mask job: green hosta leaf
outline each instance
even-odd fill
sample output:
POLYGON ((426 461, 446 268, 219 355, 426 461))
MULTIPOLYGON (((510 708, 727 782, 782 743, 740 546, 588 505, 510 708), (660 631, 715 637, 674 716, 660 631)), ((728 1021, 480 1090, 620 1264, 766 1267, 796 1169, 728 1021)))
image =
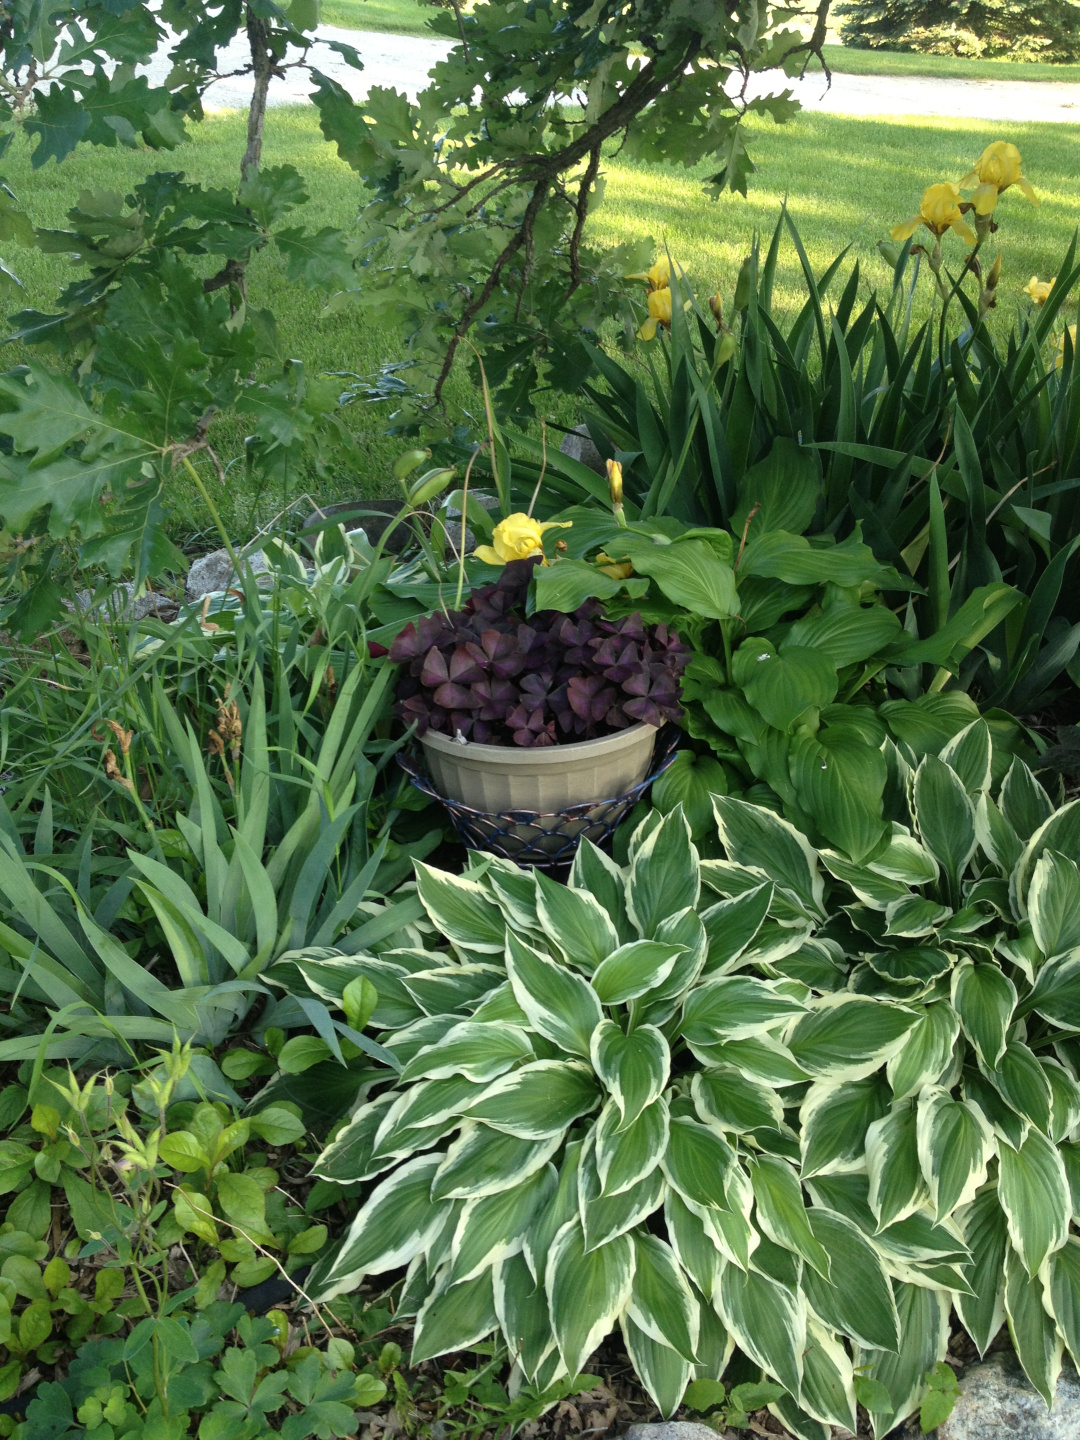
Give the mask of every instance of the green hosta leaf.
POLYGON ((831 1210, 812 1208, 807 1213, 813 1235, 829 1259, 829 1280, 809 1268, 803 1270, 803 1285, 808 1303, 823 1323, 865 1346, 885 1350, 895 1350, 900 1342, 900 1327, 890 1282, 876 1248, 850 1220, 831 1210))
POLYGON ((861 1080, 850 1082, 823 1081, 812 1086, 804 1098, 800 1114, 801 1126, 802 1173, 803 1179, 849 1168, 862 1157, 869 1127, 887 1112, 890 1100, 889 1092, 880 1075, 875 1074, 861 1080))
POLYGON ((1021 1007, 1022 1014, 1033 1010, 1054 1024, 1070 1029, 1080 1029, 1080 955, 1069 953, 1048 961, 1038 972, 1033 990, 1021 1007))
POLYGON ((920 1286, 898 1283, 896 1287, 896 1308, 900 1326, 900 1343, 896 1351, 857 1347, 854 1366, 866 1377, 883 1385, 892 1402, 886 1410, 870 1409, 875 1437, 880 1440, 891 1430, 896 1422, 911 1413, 919 1403, 926 1373, 946 1354, 949 1334, 949 1296, 920 1286))
POLYGON ((413 1365, 442 1354, 470 1348, 496 1328, 498 1321, 495 1311, 491 1270, 485 1270, 482 1274, 436 1293, 427 1301, 418 1314, 413 1339, 412 1361, 413 1365))
POLYGON ((999 1145, 999 1197, 1008 1221, 1009 1236, 1013 1247, 1023 1260, 1029 1275, 1035 1275, 1048 1255, 1062 1247, 1066 1242, 1071 1214, 1069 1191, 1063 1163, 1054 1144, 1038 1131, 1030 1130, 1023 1144, 1015 1149, 1004 1142, 999 1145))
POLYGON ((604 1196, 614 1195, 629 1189, 645 1178, 658 1165, 667 1148, 669 1120, 667 1102, 661 1097, 645 1108, 630 1125, 622 1128, 622 1115, 614 1101, 609 1101, 596 1126, 595 1164, 604 1196))
POLYGON ((740 958, 757 935, 768 914, 773 896, 773 886, 764 884, 733 898, 724 900, 704 910, 701 915, 708 942, 708 953, 704 969, 704 974, 721 973, 737 968, 740 958))
POLYGON ((463 876, 456 876, 418 861, 415 865, 418 894, 431 920, 438 930, 453 942, 474 951, 496 954, 503 951, 506 934, 506 925, 500 910, 488 897, 482 885, 463 876))
POLYGON ((375 1188, 353 1221, 345 1237, 332 1275, 340 1277, 359 1271, 376 1274, 403 1266, 425 1249, 445 1218, 447 1208, 432 1202, 431 1186, 442 1155, 424 1155, 408 1161, 375 1188))
POLYGON ((591 973, 599 964, 619 946, 619 937, 611 917, 592 894, 552 880, 541 872, 535 871, 536 912, 545 932, 569 962, 591 973))
POLYGON ((1063 1345, 1053 1320, 1044 1306, 1042 1281, 1028 1270, 1020 1257, 1011 1247, 1005 1257, 1005 1307, 1010 1332, 1017 1355, 1028 1378, 1045 1400, 1048 1407, 1052 1406, 1062 1359, 1063 1345))
POLYGON ((443 1157, 433 1157, 441 1161, 432 1179, 431 1200, 470 1199, 496 1193, 503 1189, 520 1183, 547 1164, 562 1143, 562 1132, 536 1142, 494 1129, 471 1120, 463 1122, 460 1134, 443 1157))
POLYGON ((922 1175, 917 1144, 916 1109, 910 1101, 902 1100, 894 1105, 890 1113, 873 1123, 866 1132, 865 1155, 870 1184, 869 1203, 879 1224, 883 1228, 906 1217, 925 1203, 929 1194, 922 1175))
POLYGON ((688 907, 696 907, 700 894, 700 874, 697 850, 691 842, 689 827, 680 808, 676 808, 656 825, 634 855, 628 886, 628 902, 630 917, 645 938, 654 938, 663 921, 688 907))
POLYGON ((534 1174, 521 1184, 465 1203, 454 1233, 450 1254, 451 1268, 448 1283, 455 1284, 475 1277, 488 1268, 520 1250, 524 1233, 539 1209, 550 1202, 555 1192, 556 1176, 553 1167, 547 1166, 534 1174))
POLYGON ((592 977, 593 987, 603 1005, 614 1005, 628 1002, 659 986, 671 973, 680 955, 686 953, 687 947, 660 943, 654 940, 639 940, 618 948, 599 964, 592 977))
POLYGON ((918 1108, 918 1149, 920 1163, 939 1221, 959 1206, 969 1204, 986 1177, 987 1165, 994 1152, 993 1133, 980 1110, 967 1102, 953 1099, 947 1090, 927 1088, 920 1097, 918 1108))
POLYGON ((680 804, 696 841, 713 831, 712 794, 725 794, 728 790, 727 775, 721 762, 710 756, 698 756, 689 750, 680 750, 674 761, 653 785, 651 792, 651 803, 664 814, 668 813, 680 804))
POLYGON ((731 797, 714 797, 714 808, 722 842, 730 860, 762 872, 762 876, 791 891, 815 914, 821 914, 824 889, 815 851, 796 828, 768 810, 731 797))
POLYGON ((657 544, 647 537, 622 532, 614 544, 620 559, 625 555, 632 560, 636 573, 653 578, 666 597, 694 614, 713 619, 725 619, 738 613, 738 596, 733 569, 721 561, 712 546, 704 539, 685 539, 675 543, 657 544))
POLYGON ((541 1286, 536 1286, 523 1255, 515 1255, 494 1267, 494 1302, 500 1325, 510 1352, 516 1356, 526 1377, 532 1382, 540 1365, 555 1348, 546 1294, 541 1286))
POLYGON ((860 862, 876 848, 886 831, 882 807, 887 778, 886 762, 880 749, 843 730, 826 729, 813 736, 800 736, 793 742, 789 756, 789 770, 801 807, 812 817, 822 834, 855 862, 860 862))
POLYGON ((972 1263, 965 1272, 973 1295, 958 1293, 955 1301, 961 1320, 980 1352, 984 1353, 1004 1322, 1004 1263, 1008 1243, 1006 1218, 999 1202, 996 1186, 982 1191, 960 1216, 965 1241, 972 1253, 972 1263))
POLYGON ((562 1133, 573 1121, 597 1107, 601 1097, 591 1067, 575 1062, 545 1060, 533 1062, 495 1080, 469 1108, 468 1115, 495 1129, 528 1140, 541 1140, 562 1133))
POLYGON ((997 805, 983 792, 976 801, 976 829, 979 845, 994 866, 1007 875, 1011 874, 1023 850, 1022 842, 997 805))
POLYGON ((695 1074, 692 1083, 692 1094, 698 1114, 703 1121, 720 1129, 740 1133, 762 1129, 779 1129, 783 1119, 783 1106, 774 1089, 741 1073, 732 1066, 718 1066, 695 1074))
POLYGON ((965 1034, 984 1063, 992 1069, 997 1065, 1005 1049, 1006 1034, 1017 1000, 1015 986, 997 966, 990 964, 969 964, 965 962, 953 972, 952 1001, 965 1034))
POLYGON ((786 1038, 787 1045, 797 1063, 810 1074, 833 1079, 857 1079, 871 1073, 897 1053, 919 1017, 916 1013, 887 1002, 862 997, 830 996, 819 1000, 816 1007, 797 1021, 786 1038))
POLYGON ((476 1082, 491 1081, 516 1064, 534 1057, 528 1033, 519 1027, 462 1021, 449 1029, 435 1044, 421 1048, 403 1068, 399 1078, 399 1084, 425 1078, 436 1079, 459 1075, 476 1082))
POLYGON ((728 1179, 736 1164, 735 1153, 727 1142, 711 1129, 692 1120, 680 1118, 671 1120, 667 1149, 662 1160, 664 1173, 669 1183, 689 1202, 711 1208, 727 1209, 726 1190, 728 1179))
POLYGON ((752 1270, 744 1272, 734 1265, 728 1265, 723 1272, 714 1299, 724 1324, 742 1350, 792 1392, 798 1395, 802 1377, 802 1359, 806 1346, 806 1313, 803 1299, 769 1277, 752 1270))
POLYGON ((721 1042, 707 1047, 692 1047, 703 1063, 733 1066, 745 1074, 761 1080, 767 1085, 780 1087, 800 1083, 809 1078, 794 1061, 786 1047, 769 1035, 759 1037, 721 1042))
MULTIPOLYGON (((925 897, 913 895, 907 895, 902 898, 888 903, 886 907, 886 935, 907 938, 923 938, 932 935, 936 927, 943 925, 953 915, 949 909, 925 897)), ((949 968, 947 959, 944 968, 949 968)))
POLYGON ((1050 957, 1080 945, 1080 870, 1073 860, 1046 850, 1036 862, 1027 896, 1028 914, 1035 940, 1043 954, 1050 957))
POLYGON ((841 1426, 854 1433, 857 1425, 854 1377, 850 1357, 836 1336, 810 1318, 807 1329, 808 1347, 803 1359, 803 1379, 799 1398, 803 1407, 814 1417, 824 1422, 841 1426))
POLYGON ((745 642, 733 658, 732 672, 736 683, 741 685, 750 703, 770 725, 785 733, 809 706, 821 708, 831 703, 836 696, 838 684, 836 668, 826 653, 786 643, 778 654, 767 640, 751 639, 745 642))
POLYGON ((644 1108, 658 1098, 666 1085, 670 1066, 670 1053, 667 1040, 658 1028, 647 1024, 626 1035, 613 1021, 604 1019, 594 1032, 591 1044, 591 1055, 594 1068, 620 1108, 624 1127, 631 1125, 644 1108))
POLYGON ((913 801, 921 840, 955 883, 974 853, 976 842, 974 809, 962 782, 955 772, 935 756, 929 754, 921 761, 913 783, 913 801))
POLYGON ((869 659, 900 633, 901 625, 895 614, 883 605, 860 606, 843 604, 822 611, 819 615, 798 620, 789 629, 787 639, 790 644, 822 651, 838 669, 869 659))
POLYGON ((515 998, 534 1029, 564 1050, 587 1058, 590 1054, 590 1043, 593 1032, 603 1017, 597 995, 587 981, 567 968, 550 960, 508 932, 507 937, 506 963, 515 998))
POLYGON ((833 1440, 832 1427, 819 1422, 801 1408, 790 1394, 784 1394, 768 1406, 770 1413, 782 1423, 799 1440, 833 1440))
POLYGON ((655 1340, 633 1321, 627 1312, 619 1320, 627 1351, 642 1382, 663 1416, 668 1418, 677 1410, 694 1368, 671 1348, 655 1340))
POLYGON ((1049 1263, 1049 1283, 1047 1289, 1054 1318, 1075 1364, 1080 1353, 1080 1240, 1071 1236, 1066 1245, 1052 1256, 1049 1263))
POLYGON ((943 1001, 928 1005, 906 1037, 902 1046, 887 1064, 886 1073, 896 1099, 901 1100, 917 1094, 925 1085, 936 1083, 950 1065, 955 1041, 959 1032, 959 1019, 951 1005, 943 1001))
POLYGON ((672 1249, 661 1240, 642 1231, 633 1235, 635 1261, 632 1287, 627 1312, 636 1325, 654 1340, 673 1349, 689 1363, 696 1363, 699 1326, 698 1306, 672 1249))
POLYGON ((685 1000, 680 1032, 688 1042, 707 1045, 723 1040, 736 1040, 760 1035, 789 1019, 806 1014, 806 1005, 779 987, 781 982, 759 980, 748 976, 722 976, 708 981, 694 989, 685 1000))
POLYGON ((749 1168, 757 1209, 758 1225, 773 1242, 799 1255, 827 1280, 830 1266, 828 1254, 814 1237, 803 1200, 801 1187, 793 1169, 782 1160, 763 1156, 751 1162, 749 1168))
POLYGON ((548 1258, 545 1276, 545 1288, 549 1298, 552 1326, 563 1362, 569 1374, 576 1375, 587 1358, 609 1331, 629 1301, 634 1271, 634 1250, 629 1237, 621 1236, 587 1252, 583 1232, 577 1221, 570 1221, 556 1235, 548 1258))

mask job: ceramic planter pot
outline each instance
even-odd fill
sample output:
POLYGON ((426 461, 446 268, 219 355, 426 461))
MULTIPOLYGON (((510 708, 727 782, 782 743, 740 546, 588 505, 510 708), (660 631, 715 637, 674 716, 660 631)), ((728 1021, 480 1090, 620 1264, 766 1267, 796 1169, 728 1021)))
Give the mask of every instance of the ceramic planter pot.
POLYGON ((457 742, 445 735, 429 730, 421 742, 431 778, 442 795, 493 816, 521 810, 549 816, 573 806, 612 799, 626 794, 648 776, 657 728, 642 723, 611 735, 579 743, 533 748, 524 748, 457 742))

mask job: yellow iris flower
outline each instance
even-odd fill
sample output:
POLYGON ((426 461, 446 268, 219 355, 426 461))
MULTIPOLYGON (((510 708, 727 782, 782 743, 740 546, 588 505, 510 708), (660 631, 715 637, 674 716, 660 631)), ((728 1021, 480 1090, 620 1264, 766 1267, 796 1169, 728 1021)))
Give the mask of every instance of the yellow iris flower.
POLYGON ((1048 282, 1041 281, 1033 275, 1024 290, 1033 302, 1041 307, 1049 297, 1055 282, 1053 278, 1048 282))
POLYGON ((936 238, 940 238, 950 228, 969 244, 976 244, 976 236, 963 219, 959 207, 960 188, 952 182, 943 182, 928 187, 924 190, 918 214, 891 229, 892 240, 901 243, 909 239, 920 225, 925 225, 936 238))
POLYGON ((523 513, 516 513, 501 521, 494 529, 492 546, 482 545, 475 547, 473 554, 487 564, 497 565, 543 553, 543 533, 550 528, 571 528, 573 522, 540 522, 523 513))
POLYGON ((634 574, 633 564, 629 561, 618 562, 601 550, 597 555, 596 560, 598 569, 603 573, 616 580, 621 580, 629 577, 634 574))
MULTIPOLYGON (((655 263, 646 271, 625 275, 627 280, 640 280, 646 282, 649 291, 657 291, 669 288, 672 266, 669 256, 665 254, 657 259, 655 263)), ((681 277, 683 273, 682 268, 676 264, 676 273, 681 277)))
POLYGON ((1015 184, 1033 205, 1040 204, 1033 189, 1022 173, 1020 152, 1016 146, 1007 142, 999 141, 987 146, 971 171, 960 183, 960 188, 966 190, 974 188, 975 192, 973 199, 976 213, 981 216, 994 212, 1000 194, 1015 184))
POLYGON ((648 341, 654 338, 658 325, 670 327, 672 312, 671 290, 665 287, 649 291, 647 298, 648 316, 637 333, 639 339, 648 341))

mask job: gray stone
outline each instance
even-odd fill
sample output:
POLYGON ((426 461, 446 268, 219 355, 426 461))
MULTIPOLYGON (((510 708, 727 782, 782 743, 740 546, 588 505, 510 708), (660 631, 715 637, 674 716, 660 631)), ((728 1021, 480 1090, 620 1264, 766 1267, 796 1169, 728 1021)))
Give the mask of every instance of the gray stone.
POLYGON ((168 596, 155 592, 148 592, 138 598, 134 597, 134 584, 130 582, 120 582, 110 592, 95 602, 93 592, 87 588, 76 593, 74 608, 116 621, 137 621, 152 615, 169 622, 177 616, 178 606, 175 600, 168 596))
POLYGON ((560 452, 580 462, 601 476, 607 475, 605 461, 590 436, 587 425, 583 424, 566 434, 560 446, 560 452))
POLYGON ((718 1440, 717 1431, 700 1422, 667 1421, 655 1423, 635 1423, 629 1426, 625 1433, 625 1440, 718 1440))
MULTIPOLYGON (((413 522, 408 521, 393 525, 393 520, 402 510, 402 501, 394 499, 360 499, 323 506, 308 515, 302 525, 303 538, 309 547, 314 547, 318 530, 327 522, 344 523, 347 530, 363 529, 371 546, 376 546, 382 538, 384 551, 399 555, 415 541, 413 522)), ((431 517, 424 517, 429 527, 431 517)))
MULTIPOLYGON (((226 549, 222 548, 194 560, 188 572, 185 587, 185 600, 190 603, 208 594, 224 590, 236 584, 237 578, 226 549)), ((250 568, 251 572, 256 575, 266 573, 269 568, 265 554, 259 550, 252 553, 241 555, 241 562, 250 568)))
POLYGON ((1074 1368, 1066 1361, 1059 1380, 1053 1410, 1048 1412, 1045 1402, 1027 1379, 1012 1351, 1002 1351, 967 1369, 960 1379, 961 1395, 950 1418, 937 1432, 938 1440, 1076 1440, 1080 1435, 1080 1381, 1074 1368))

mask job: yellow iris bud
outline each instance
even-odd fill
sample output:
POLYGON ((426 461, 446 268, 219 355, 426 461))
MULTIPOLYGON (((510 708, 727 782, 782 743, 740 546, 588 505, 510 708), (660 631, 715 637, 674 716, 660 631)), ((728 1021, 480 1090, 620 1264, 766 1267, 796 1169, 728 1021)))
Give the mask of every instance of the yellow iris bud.
POLYGON ((609 493, 613 506, 620 506, 622 502, 623 484, 622 465, 616 460, 609 459, 605 462, 609 488, 609 493))
POLYGON ((573 522, 539 522, 524 513, 516 513, 504 519, 494 529, 492 546, 477 546, 473 552, 476 557, 489 564, 499 565, 543 553, 543 533, 550 528, 571 528, 573 522))

